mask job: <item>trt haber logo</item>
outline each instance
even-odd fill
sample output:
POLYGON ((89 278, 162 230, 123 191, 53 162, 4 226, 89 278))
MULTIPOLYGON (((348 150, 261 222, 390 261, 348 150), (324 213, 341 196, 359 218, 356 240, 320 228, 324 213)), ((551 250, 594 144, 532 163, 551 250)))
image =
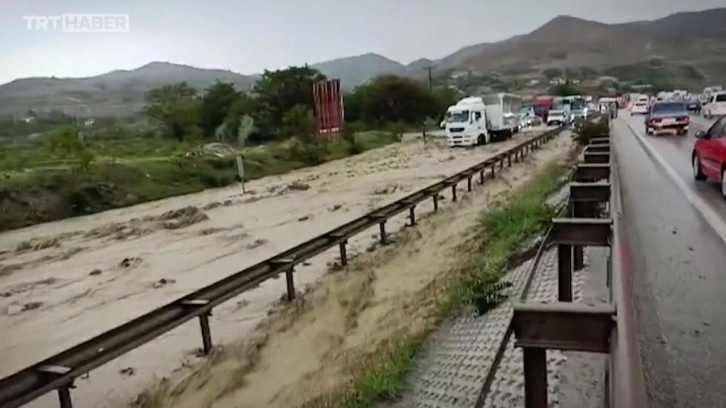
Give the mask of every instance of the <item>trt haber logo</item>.
POLYGON ((71 33, 108 33, 129 32, 130 19, 128 14, 119 14, 99 13, 95 14, 81 13, 76 14, 64 14, 52 16, 24 16, 23 18, 26 22, 26 26, 28 30, 39 31, 59 31, 71 33))

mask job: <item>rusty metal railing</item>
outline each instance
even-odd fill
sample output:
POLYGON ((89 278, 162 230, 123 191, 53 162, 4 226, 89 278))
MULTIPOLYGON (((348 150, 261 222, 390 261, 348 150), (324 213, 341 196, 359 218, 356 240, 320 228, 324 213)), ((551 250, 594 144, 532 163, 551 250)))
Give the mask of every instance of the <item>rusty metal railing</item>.
POLYGON ((618 408, 642 408, 647 406, 644 381, 637 343, 632 298, 632 283, 627 242, 621 226, 621 211, 616 162, 612 151, 609 134, 590 140, 583 153, 584 163, 578 164, 570 183, 569 218, 553 218, 550 240, 557 248, 558 301, 550 303, 520 303, 515 305, 511 326, 516 338, 516 346, 524 350, 525 408, 544 408, 548 406, 546 355, 547 350, 578 351, 610 354, 606 374, 606 406, 618 408), (583 250, 585 246, 609 247, 608 269, 609 303, 597 305, 573 303, 572 282, 572 271, 583 268, 583 250))

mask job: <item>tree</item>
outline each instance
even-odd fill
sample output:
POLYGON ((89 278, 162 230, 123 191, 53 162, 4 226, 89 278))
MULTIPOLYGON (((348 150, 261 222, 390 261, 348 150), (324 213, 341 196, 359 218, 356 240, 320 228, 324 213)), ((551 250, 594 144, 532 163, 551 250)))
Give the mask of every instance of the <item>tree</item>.
POLYGON ((237 101, 239 94, 233 84, 218 81, 208 88, 201 99, 199 110, 199 125, 203 132, 204 136, 208 138, 214 136, 216 131, 223 123, 227 117, 233 104, 237 101))
POLYGON ((545 77, 549 80, 562 76, 563 71, 559 68, 547 68, 542 71, 542 72, 545 77))
POLYGON ((582 94, 582 89, 576 85, 568 81, 564 83, 556 85, 550 88, 549 93, 554 96, 567 96, 578 95, 582 94))
POLYGON ((147 96, 147 103, 144 110, 147 115, 161 122, 164 126, 168 135, 180 141, 196 136, 199 132, 197 125, 199 114, 199 102, 197 92, 185 82, 163 86, 159 88, 151 90, 147 96))
POLYGON ((315 82, 326 79, 319 71, 305 65, 301 67, 290 67, 286 69, 274 71, 265 71, 254 89, 254 97, 256 102, 255 113, 252 115, 260 132, 267 137, 279 136, 279 125, 287 114, 297 105, 301 105, 311 110, 314 109, 314 102, 312 88, 315 82))
POLYGON ((440 113, 440 106, 436 99, 423 84, 408 78, 387 75, 376 78, 369 84, 360 88, 362 103, 362 115, 364 120, 370 123, 379 124, 398 122, 403 122, 420 125, 425 118, 436 115, 440 113))
POLYGON ((72 125, 67 125, 60 128, 51 134, 49 139, 50 149, 59 156, 63 158, 69 158, 74 161, 74 167, 79 170, 87 171, 93 163, 95 156, 82 140, 79 134, 78 128, 72 125))
POLYGON ((442 115, 445 113, 449 106, 456 104, 459 99, 459 94, 456 90, 449 87, 436 87, 433 93, 437 103, 438 107, 437 106, 438 112, 437 117, 442 115))
POLYGON ((314 137, 315 129, 315 123, 312 109, 303 104, 299 104, 294 106, 291 110, 287 112, 283 119, 282 135, 285 137, 296 137, 305 143, 313 143, 316 141, 314 137))
POLYGON ((354 90, 355 91, 344 93, 343 100, 346 124, 349 123, 353 123, 362 121, 363 117, 363 91, 360 87, 354 90))
MULTIPOLYGON (((221 137, 225 140, 230 140, 236 138, 239 125, 243 119, 246 120, 253 120, 259 114, 258 104, 256 100, 250 95, 242 93, 237 95, 237 97, 230 107, 227 116, 224 121, 225 131, 221 137)), ((259 135, 256 132, 256 128, 251 128, 246 138, 256 141, 263 141, 264 138, 257 140, 259 135)))

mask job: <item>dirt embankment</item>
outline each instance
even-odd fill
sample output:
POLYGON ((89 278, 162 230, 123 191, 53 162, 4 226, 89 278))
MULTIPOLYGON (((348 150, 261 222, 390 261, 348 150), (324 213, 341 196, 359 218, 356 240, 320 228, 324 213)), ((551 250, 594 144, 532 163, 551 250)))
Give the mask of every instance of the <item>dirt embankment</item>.
MULTIPOLYGON (((320 234, 446 176, 480 162, 532 135, 520 134, 514 140, 473 149, 450 149, 437 143, 424 147, 419 140, 411 140, 312 168, 249 182, 245 195, 237 185, 2 233, 0 241, 0 324, 1 330, 0 376, 8 375, 186 294, 320 234)), ((194 364, 200 343, 197 324, 189 323, 79 379, 73 397, 79 406, 114 407, 136 395, 155 376, 166 375, 182 366, 194 364)), ((270 280, 215 310, 212 320, 214 343, 243 339, 263 320, 285 289, 284 279, 270 280)), ((325 273, 337 260, 337 251, 331 250, 300 266, 296 273, 296 285, 302 290, 325 273)), ((374 228, 349 240, 349 255, 353 258, 365 253, 376 240, 374 228)), ((29 406, 44 407, 55 403, 55 395, 49 394, 29 406)), ((404 216, 389 221, 389 231, 395 231, 407 222, 404 216)))
POLYGON ((446 283, 458 272, 465 261, 473 230, 482 211, 492 204, 506 199, 511 190, 521 185, 552 160, 566 160, 573 143, 569 135, 561 135, 533 155, 523 164, 517 164, 495 180, 487 183, 487 187, 465 195, 458 203, 433 216, 422 219, 416 228, 406 229, 395 238, 393 244, 362 256, 347 269, 328 274, 303 297, 259 326, 254 336, 247 341, 227 346, 210 360, 158 382, 139 398, 138 405, 146 408, 155 407, 296 407, 346 387, 360 368, 375 358, 392 343, 426 329, 433 318, 434 307, 446 283))

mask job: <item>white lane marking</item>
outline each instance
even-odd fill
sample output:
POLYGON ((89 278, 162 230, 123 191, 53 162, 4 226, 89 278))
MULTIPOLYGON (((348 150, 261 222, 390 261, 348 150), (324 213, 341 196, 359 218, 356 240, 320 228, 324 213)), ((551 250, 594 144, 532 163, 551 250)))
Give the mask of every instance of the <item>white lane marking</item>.
POLYGON ((661 167, 665 170, 667 174, 686 198, 712 227, 720 238, 726 245, 726 222, 698 195, 694 193, 692 189, 687 186, 685 182, 660 154, 632 125, 629 121, 625 121, 629 129, 636 137, 643 148, 647 151, 650 156, 656 160, 661 167))

